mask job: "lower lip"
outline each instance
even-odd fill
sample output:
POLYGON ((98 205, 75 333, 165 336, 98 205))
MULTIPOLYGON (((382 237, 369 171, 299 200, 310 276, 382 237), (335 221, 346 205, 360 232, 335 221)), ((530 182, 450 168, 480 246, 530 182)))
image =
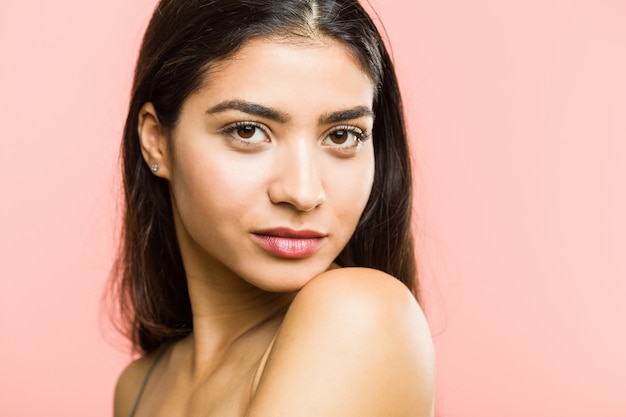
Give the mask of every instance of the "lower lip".
POLYGON ((324 239, 323 237, 307 238, 291 238, 268 235, 252 234, 258 244, 264 249, 275 256, 283 258, 296 259, 308 257, 317 251, 322 244, 324 239))

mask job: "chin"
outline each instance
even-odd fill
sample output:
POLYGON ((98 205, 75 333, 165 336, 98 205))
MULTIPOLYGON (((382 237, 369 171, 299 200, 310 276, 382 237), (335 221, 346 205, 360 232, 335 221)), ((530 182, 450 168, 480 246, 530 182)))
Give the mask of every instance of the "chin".
POLYGON ((318 267, 304 267, 296 265, 289 265, 288 268, 282 268, 272 271, 273 268, 266 269, 267 273, 262 277, 256 276, 248 281, 253 285, 264 291, 282 293, 295 292, 300 290, 317 276, 330 269, 334 269, 336 265, 332 263, 318 267))

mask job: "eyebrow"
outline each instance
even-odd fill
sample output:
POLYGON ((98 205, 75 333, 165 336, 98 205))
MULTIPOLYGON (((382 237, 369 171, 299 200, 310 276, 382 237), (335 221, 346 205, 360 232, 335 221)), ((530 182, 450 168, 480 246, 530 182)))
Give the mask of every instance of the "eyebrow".
POLYGON ((257 104, 241 100, 230 100, 219 103, 207 111, 208 114, 215 114, 230 110, 237 110, 251 115, 258 116, 282 123, 287 122, 290 118, 286 113, 267 107, 257 104))
MULTIPOLYGON (((266 118, 277 122, 284 123, 292 118, 286 113, 261 105, 242 100, 229 100, 220 103, 207 110, 207 114, 215 114, 231 110, 237 110, 255 116, 266 118)), ((369 107, 363 106, 358 106, 353 108, 330 113, 324 114, 319 118, 319 125, 329 124, 356 119, 367 116, 373 117, 373 112, 369 107)))
POLYGON ((356 119, 367 116, 373 117, 373 113, 371 109, 365 106, 357 106, 357 107, 350 109, 334 112, 322 115, 319 119, 319 124, 322 125, 335 123, 345 121, 356 119))

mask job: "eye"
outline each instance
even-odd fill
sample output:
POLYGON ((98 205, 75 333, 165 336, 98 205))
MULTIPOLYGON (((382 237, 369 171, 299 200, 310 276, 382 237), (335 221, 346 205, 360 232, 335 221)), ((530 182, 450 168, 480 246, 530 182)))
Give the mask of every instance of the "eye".
POLYGON ((343 154, 349 154, 357 152, 363 142, 369 138, 361 129, 355 126, 340 126, 333 128, 323 140, 321 144, 343 154))
POLYGON ((221 133, 229 137, 229 139, 245 146, 250 146, 259 145, 265 142, 269 142, 269 137, 265 129, 259 123, 248 121, 240 121, 227 126, 221 130, 221 133))

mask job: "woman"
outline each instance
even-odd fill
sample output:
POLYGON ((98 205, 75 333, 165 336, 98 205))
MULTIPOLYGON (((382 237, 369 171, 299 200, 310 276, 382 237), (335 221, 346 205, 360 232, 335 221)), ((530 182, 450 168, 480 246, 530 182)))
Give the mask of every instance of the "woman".
POLYGON ((410 223, 411 184, 407 144, 399 92, 393 67, 377 29, 356 0, 162 0, 154 13, 140 51, 123 142, 123 172, 125 191, 124 230, 115 283, 130 340, 142 357, 129 365, 119 378, 115 396, 115 416, 290 416, 431 416, 433 404, 433 352, 427 326, 416 300, 416 275, 410 223))

